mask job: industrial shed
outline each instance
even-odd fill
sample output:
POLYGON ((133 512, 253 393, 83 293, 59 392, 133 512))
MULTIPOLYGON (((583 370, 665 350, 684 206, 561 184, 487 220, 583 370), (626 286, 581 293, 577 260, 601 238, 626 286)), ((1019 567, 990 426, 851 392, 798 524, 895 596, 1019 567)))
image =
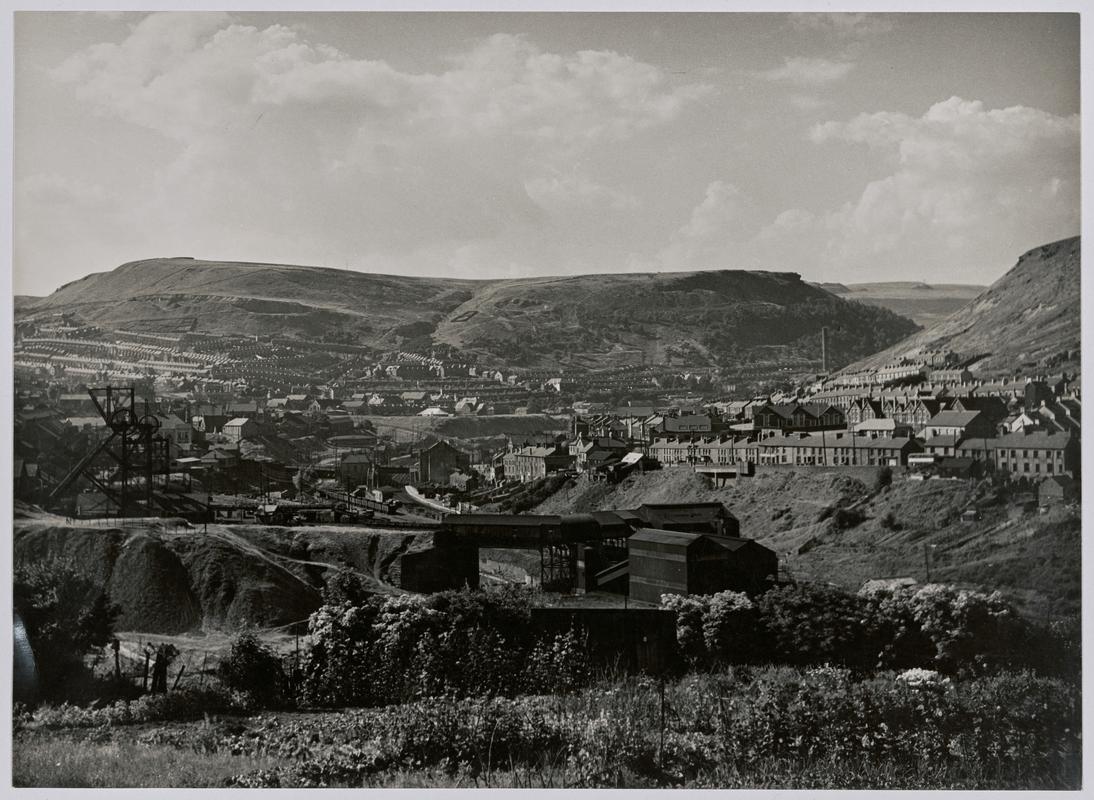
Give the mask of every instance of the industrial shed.
POLYGON ((740 529, 739 522, 721 502, 707 502, 702 503, 644 504, 633 511, 649 528, 672 531, 706 533, 734 537, 739 535, 740 529))
POLYGON ((777 576, 778 565, 775 553, 751 540, 717 535, 655 529, 641 529, 627 540, 629 571, 629 594, 634 600, 657 604, 662 594, 711 594, 726 590, 741 591, 753 593, 763 591, 777 576))

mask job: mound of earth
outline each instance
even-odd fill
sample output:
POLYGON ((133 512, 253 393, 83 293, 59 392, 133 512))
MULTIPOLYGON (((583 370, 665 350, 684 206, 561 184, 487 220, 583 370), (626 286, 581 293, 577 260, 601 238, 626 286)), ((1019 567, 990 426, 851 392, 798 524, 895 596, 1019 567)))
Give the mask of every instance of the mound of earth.
POLYGON ((339 570, 357 571, 375 592, 393 592, 391 570, 398 558, 419 537, 401 532, 387 533, 348 529, 288 529, 259 526, 209 526, 208 532, 155 523, 136 529, 98 528, 69 525, 62 519, 42 514, 14 521, 14 566, 62 559, 103 588, 122 611, 116 629, 170 635, 199 631, 229 631, 280 627, 305 620, 319 607, 327 578, 339 570))

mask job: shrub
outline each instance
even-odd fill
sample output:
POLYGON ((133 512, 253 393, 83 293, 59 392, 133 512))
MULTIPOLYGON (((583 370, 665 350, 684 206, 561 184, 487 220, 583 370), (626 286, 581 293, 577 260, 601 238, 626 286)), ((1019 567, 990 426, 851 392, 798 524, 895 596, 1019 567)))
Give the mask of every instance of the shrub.
POLYGON ((762 645, 759 634, 758 614, 752 601, 745 594, 727 591, 712 595, 702 622, 702 632, 707 651, 715 661, 725 663, 749 663, 761 655, 762 645))
POLYGON ((889 627, 895 632, 889 650, 889 662, 891 666, 911 665, 915 662, 950 673, 962 670, 981 672, 986 669, 1028 664, 1034 655, 1027 646, 1033 631, 997 592, 990 595, 939 584, 899 588, 880 587, 863 594, 874 617, 893 621, 889 627))
POLYGON ((831 662, 857 668, 875 668, 879 649, 874 622, 868 617, 866 604, 863 599, 831 587, 798 585, 773 589, 757 597, 756 604, 763 630, 762 634, 767 640, 767 658, 780 663, 806 665, 831 662))
POLYGON ((902 529, 902 525, 897 520, 896 516, 892 511, 888 511, 879 521, 880 526, 885 529, 898 531, 902 529))
POLYGON ((14 572, 13 606, 22 618, 35 658, 42 696, 47 699, 72 699, 86 694, 95 681, 82 661, 85 655, 110 643, 113 637, 113 627, 121 609, 109 600, 102 587, 79 573, 71 562, 55 560, 21 567, 14 572))
POLYGON ((893 474, 892 467, 885 465, 878 468, 875 483, 875 491, 880 491, 892 484, 893 474))
POLYGON ((252 633, 243 633, 233 640, 229 654, 219 663, 217 675, 228 689, 249 695, 257 706, 264 707, 277 707, 285 704, 287 697, 286 678, 281 659, 270 647, 262 643, 252 633))
POLYGON ((865 514, 859 509, 836 508, 833 513, 832 516, 836 529, 841 530, 846 530, 855 527, 863 522, 866 518, 865 514))
POLYGON ((310 619, 309 628, 313 644, 303 670, 303 698, 316 705, 371 705, 445 695, 510 695, 520 691, 551 691, 581 684, 589 678, 585 644, 575 632, 542 638, 532 630, 529 593, 515 588, 503 591, 450 591, 427 596, 372 597, 362 604, 323 605, 310 619))

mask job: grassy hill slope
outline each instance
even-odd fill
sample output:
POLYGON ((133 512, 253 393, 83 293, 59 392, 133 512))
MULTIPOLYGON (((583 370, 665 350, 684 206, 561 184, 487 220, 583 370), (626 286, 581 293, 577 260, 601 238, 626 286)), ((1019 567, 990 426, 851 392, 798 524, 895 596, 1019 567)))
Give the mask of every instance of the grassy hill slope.
POLYGON ((915 330, 915 324, 885 309, 851 303, 805 282, 797 274, 722 270, 690 273, 617 274, 478 281, 376 275, 334 269, 173 258, 134 262, 75 281, 23 309, 22 319, 65 311, 84 321, 106 328, 282 335, 341 341, 380 348, 420 349, 444 345, 487 361, 528 366, 596 366, 624 353, 633 362, 711 364, 770 362, 776 364, 819 358, 819 331, 824 325, 843 332, 830 349, 830 360, 838 365, 883 348, 915 330))
POLYGON ((986 374, 1011 371, 1021 366, 1029 370, 1040 368, 1077 368, 1079 364, 1081 239, 1074 237, 1038 247, 1022 255, 1015 266, 983 293, 944 320, 847 368, 854 369, 879 366, 928 349, 947 348, 967 355, 991 353, 977 368, 986 374))
POLYGON ((532 513, 564 513, 636 507, 646 502, 722 501, 740 521, 742 534, 774 550, 796 579, 833 583, 856 591, 866 579, 910 576, 924 583, 929 567, 931 580, 1001 590, 1033 615, 1078 613, 1080 598, 1080 512, 1061 510, 1045 516, 1022 514, 1017 504, 962 481, 938 480, 916 481, 895 477, 891 486, 876 492, 873 473, 863 470, 861 479, 839 471, 802 470, 764 473, 720 488, 685 467, 672 467, 631 477, 617 486, 577 478, 537 507, 532 513), (982 519, 973 523, 960 522, 960 511, 973 505, 982 507, 982 519), (833 513, 834 508, 848 509, 845 514, 833 513))

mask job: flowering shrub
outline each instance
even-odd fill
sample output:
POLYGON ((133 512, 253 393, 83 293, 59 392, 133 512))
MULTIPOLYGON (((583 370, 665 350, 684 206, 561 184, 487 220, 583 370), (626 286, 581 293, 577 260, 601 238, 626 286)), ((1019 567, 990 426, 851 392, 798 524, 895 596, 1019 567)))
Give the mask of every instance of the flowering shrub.
POLYGON ((837 664, 863 672, 885 669, 924 668, 954 675, 960 671, 981 675, 996 669, 1035 668, 1047 675, 1071 678, 1077 674, 1079 642, 1075 624, 1040 629, 1023 620, 998 593, 988 594, 942 585, 873 588, 853 595, 831 587, 800 585, 775 588, 753 599, 731 591, 709 596, 662 596, 662 607, 676 611, 678 649, 691 668, 707 668, 721 664, 775 663, 801 665, 837 664))
POLYGON ((712 595, 702 621, 702 632, 707 651, 715 660, 731 663, 749 663, 760 653, 762 644, 759 638, 758 614, 755 606, 746 594, 728 591, 712 595))
POLYGON ((303 670, 303 700, 320 706, 375 705, 438 696, 509 695, 522 691, 558 691, 582 684, 589 676, 585 645, 575 631, 551 637, 537 637, 531 627, 528 595, 516 591, 497 592, 447 592, 426 596, 371 597, 361 604, 325 605, 312 615, 309 625, 313 644, 303 670))
POLYGON ((943 678, 937 671, 919 668, 912 668, 899 673, 895 678, 911 686, 924 687, 939 687, 950 682, 948 678, 943 678))

